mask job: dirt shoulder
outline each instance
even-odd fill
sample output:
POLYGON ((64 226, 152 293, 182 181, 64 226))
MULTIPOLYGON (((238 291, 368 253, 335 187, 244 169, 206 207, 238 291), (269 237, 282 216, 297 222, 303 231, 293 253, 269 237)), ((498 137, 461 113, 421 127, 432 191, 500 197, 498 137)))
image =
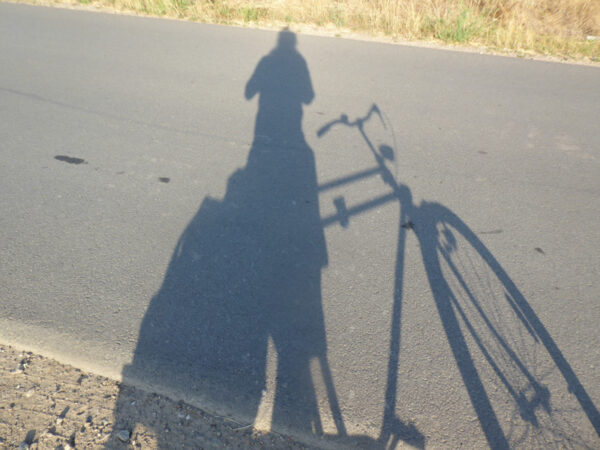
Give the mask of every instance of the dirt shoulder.
POLYGON ((0 344, 0 448, 40 449, 97 448, 104 446, 108 448, 157 448, 159 441, 173 448, 202 448, 206 449, 229 448, 251 449, 256 448, 301 449, 307 447, 287 437, 274 433, 263 433, 225 417, 216 416, 181 402, 176 402, 166 397, 116 382, 29 352, 22 352, 12 347, 0 344), (118 399, 125 407, 116 424, 113 413, 118 399), (147 428, 139 423, 149 424, 147 428))

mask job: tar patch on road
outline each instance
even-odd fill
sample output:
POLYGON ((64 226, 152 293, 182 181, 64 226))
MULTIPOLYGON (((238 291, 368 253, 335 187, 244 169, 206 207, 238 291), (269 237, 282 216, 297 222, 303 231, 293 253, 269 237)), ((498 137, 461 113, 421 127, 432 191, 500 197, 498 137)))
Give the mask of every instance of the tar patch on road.
POLYGON ((80 164, 87 164, 87 162, 83 159, 75 157, 72 157, 64 155, 57 155, 53 158, 55 159, 62 162, 66 162, 66 163, 79 165, 80 164))
POLYGON ((488 234, 499 234, 503 232, 503 230, 501 229, 495 229, 497 230, 482 231, 477 234, 479 234, 483 235, 488 234))

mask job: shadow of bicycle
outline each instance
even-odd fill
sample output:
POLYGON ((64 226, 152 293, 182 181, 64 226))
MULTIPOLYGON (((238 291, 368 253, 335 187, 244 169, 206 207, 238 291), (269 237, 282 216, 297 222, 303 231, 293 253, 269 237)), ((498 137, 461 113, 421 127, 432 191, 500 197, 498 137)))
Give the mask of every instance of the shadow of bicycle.
MULTIPOLYGON (((384 144, 377 147, 366 131, 366 123, 379 119, 386 133, 393 137, 393 131, 376 104, 365 115, 352 121, 344 114, 323 126, 317 133, 321 137, 337 125, 357 130, 366 148, 373 155, 375 167, 326 183, 324 190, 378 175, 391 192, 350 207, 344 197, 333 200, 338 212, 322 221, 326 227, 337 223, 347 228, 354 217, 391 202, 399 202, 400 210, 393 313, 390 341, 386 405, 396 405, 396 385, 398 381, 398 360, 403 296, 405 248, 408 232, 413 232, 418 241, 430 289, 444 330, 470 400, 490 448, 511 448, 524 446, 530 448, 594 448, 593 429, 597 438, 600 434, 600 414, 568 362, 534 311, 500 264, 477 236, 456 214, 438 203, 425 201, 415 205, 409 187, 397 181, 390 165, 396 158, 392 147, 384 144), (582 412, 589 421, 588 432, 581 431, 586 428, 582 412)), ((388 442, 396 419, 393 409, 386 407, 379 443, 388 442)))

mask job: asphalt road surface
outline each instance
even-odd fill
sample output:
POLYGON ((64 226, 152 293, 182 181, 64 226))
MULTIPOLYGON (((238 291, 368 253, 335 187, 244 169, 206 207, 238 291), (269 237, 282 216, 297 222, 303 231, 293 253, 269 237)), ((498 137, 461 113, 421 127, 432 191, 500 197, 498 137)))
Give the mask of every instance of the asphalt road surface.
POLYGON ((600 447, 600 68, 458 52, 12 4, 0 4, 0 339, 173 396, 266 429, 285 431, 323 445, 527 448, 600 447))

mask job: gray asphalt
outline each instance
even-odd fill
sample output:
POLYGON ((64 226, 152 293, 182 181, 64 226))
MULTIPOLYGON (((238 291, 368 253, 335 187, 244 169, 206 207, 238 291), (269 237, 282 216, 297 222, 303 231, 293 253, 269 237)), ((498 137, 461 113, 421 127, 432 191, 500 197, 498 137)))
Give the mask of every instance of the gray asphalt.
POLYGON ((0 339, 163 392, 259 427, 285 431, 323 445, 527 448, 600 447, 600 225, 600 68, 458 52, 22 5, 0 3, 0 339))

